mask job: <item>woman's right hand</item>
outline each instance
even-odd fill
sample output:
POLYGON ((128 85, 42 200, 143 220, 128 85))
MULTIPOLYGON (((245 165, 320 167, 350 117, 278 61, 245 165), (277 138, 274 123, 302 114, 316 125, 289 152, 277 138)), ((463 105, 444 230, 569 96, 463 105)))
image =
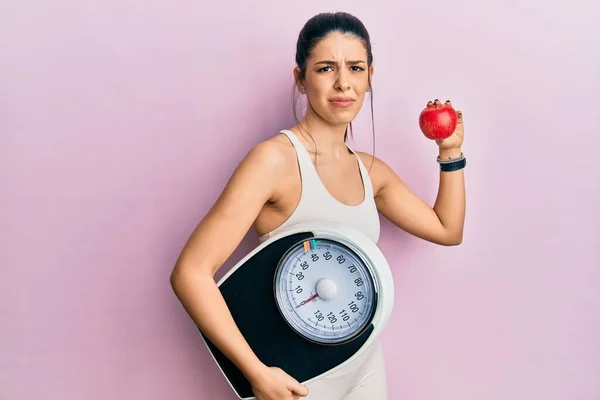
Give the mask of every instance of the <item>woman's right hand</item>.
POLYGON ((266 367, 263 371, 250 381, 256 400, 297 400, 308 395, 308 388, 300 383, 281 369, 277 367, 266 367))

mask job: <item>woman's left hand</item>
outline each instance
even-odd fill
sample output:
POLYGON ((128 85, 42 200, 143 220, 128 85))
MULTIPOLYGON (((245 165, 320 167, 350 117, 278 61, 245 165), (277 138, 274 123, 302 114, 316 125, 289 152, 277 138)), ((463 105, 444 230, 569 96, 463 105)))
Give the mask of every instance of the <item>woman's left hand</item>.
MULTIPOLYGON (((462 111, 460 110, 456 110, 457 116, 457 124, 455 129, 452 135, 445 139, 440 140, 436 140, 437 145, 439 146, 440 150, 460 149, 463 143, 464 135, 464 131, 462 111)), ((434 103, 435 108, 441 108, 442 106, 441 102, 437 99, 434 103)), ((450 100, 447 100, 444 104, 452 107, 450 100)))

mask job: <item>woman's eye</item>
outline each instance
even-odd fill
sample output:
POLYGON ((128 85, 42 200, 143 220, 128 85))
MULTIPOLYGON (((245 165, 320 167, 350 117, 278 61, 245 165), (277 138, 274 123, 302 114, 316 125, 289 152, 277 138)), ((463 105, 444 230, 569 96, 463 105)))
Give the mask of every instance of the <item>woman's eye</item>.
MULTIPOLYGON (((357 66, 352 66, 351 69, 352 71, 357 72, 364 71, 364 68, 357 66)), ((330 71, 332 67, 330 66, 326 66, 324 67, 319 69, 318 72, 326 72, 330 71)))

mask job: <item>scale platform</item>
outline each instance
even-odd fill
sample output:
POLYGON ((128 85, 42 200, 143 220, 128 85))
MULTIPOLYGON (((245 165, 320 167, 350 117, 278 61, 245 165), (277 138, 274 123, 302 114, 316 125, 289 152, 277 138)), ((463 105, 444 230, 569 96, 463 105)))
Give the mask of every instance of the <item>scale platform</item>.
MULTIPOLYGON (((235 265, 217 284, 240 331, 259 359, 268 366, 277 366, 302 383, 307 383, 334 371, 349 362, 377 337, 387 322, 393 306, 394 292, 392 275, 385 258, 375 243, 358 231, 347 227, 309 224, 296 226, 266 240, 235 265), (348 245, 367 265, 375 283, 375 308, 368 322, 356 337, 343 343, 329 344, 308 340, 295 331, 282 316, 274 295, 274 278, 279 262, 289 249, 312 238, 323 238, 348 245)), ((202 337, 211 355, 239 399, 254 399, 250 383, 236 366, 200 331, 202 337)))

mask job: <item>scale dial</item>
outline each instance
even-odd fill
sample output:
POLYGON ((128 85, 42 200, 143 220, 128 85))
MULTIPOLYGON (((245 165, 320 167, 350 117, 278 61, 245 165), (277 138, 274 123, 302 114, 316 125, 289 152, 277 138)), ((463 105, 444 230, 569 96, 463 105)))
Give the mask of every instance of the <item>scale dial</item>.
POLYGON ((284 319, 292 329, 308 340, 322 344, 341 344, 353 339, 362 333, 370 323, 376 310, 377 294, 376 286, 371 270, 350 244, 343 241, 324 238, 311 238, 298 243, 290 248, 281 259, 277 267, 274 280, 274 292, 277 305, 284 319))

